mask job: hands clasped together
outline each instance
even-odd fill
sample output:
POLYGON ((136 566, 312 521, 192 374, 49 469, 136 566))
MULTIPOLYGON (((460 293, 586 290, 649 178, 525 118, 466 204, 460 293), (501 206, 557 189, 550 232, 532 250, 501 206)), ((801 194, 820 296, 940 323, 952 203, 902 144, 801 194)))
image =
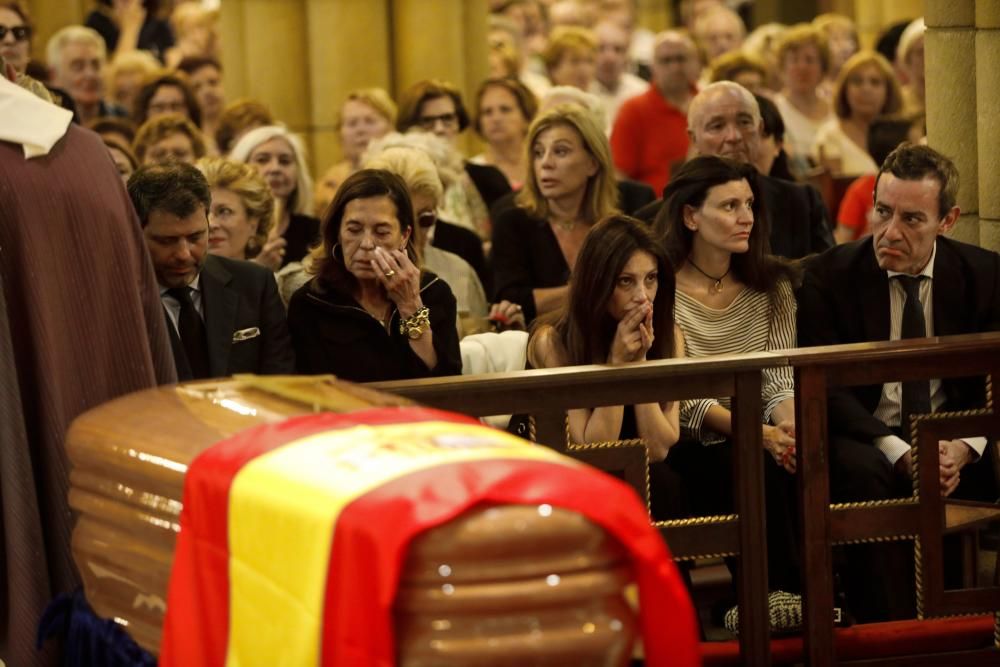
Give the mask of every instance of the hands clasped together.
POLYGON ((648 352, 652 346, 654 339, 652 319, 653 311, 653 304, 648 301, 633 307, 627 311, 619 322, 612 342, 608 357, 608 363, 613 364, 625 363, 645 360, 648 352))
POLYGON ((776 464, 782 467, 789 473, 796 473, 796 457, 795 424, 790 421, 783 421, 774 426, 766 424, 763 425, 763 440, 764 448, 772 455, 776 464))
MULTIPOLYGON (((950 496, 960 483, 960 472, 963 467, 972 460, 972 450, 963 440, 940 440, 939 444, 939 476, 941 493, 942 497, 950 496)), ((912 454, 908 450, 896 463, 897 470, 907 476, 912 476, 912 454)))

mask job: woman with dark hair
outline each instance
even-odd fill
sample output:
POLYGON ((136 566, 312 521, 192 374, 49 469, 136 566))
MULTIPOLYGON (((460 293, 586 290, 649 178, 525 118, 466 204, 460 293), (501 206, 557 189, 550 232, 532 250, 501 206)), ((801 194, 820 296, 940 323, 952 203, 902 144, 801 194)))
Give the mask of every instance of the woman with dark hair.
POLYGON ((474 124, 476 132, 486 143, 486 150, 481 154, 472 158, 470 163, 494 166, 502 172, 513 189, 520 189, 525 179, 526 170, 524 144, 528 128, 537 111, 538 105, 533 93, 517 79, 487 79, 477 91, 474 124))
POLYGON ((140 90, 136 98, 134 113, 136 126, 140 126, 149 119, 157 116, 171 114, 183 116, 192 122, 197 126, 201 127, 201 112, 194 94, 185 78, 169 73, 158 76, 145 84, 140 90))
MULTIPOLYGON (((644 223, 624 215, 613 215, 596 224, 589 232, 580 252, 565 305, 536 326, 529 341, 528 358, 534 368, 545 368, 591 364, 617 364, 683 356, 683 338, 673 321, 674 293, 673 271, 662 248, 644 223)), ((677 402, 654 403, 629 406, 608 406, 568 411, 569 435, 576 444, 641 437, 646 442, 651 460, 662 461, 679 436, 677 402)))
MULTIPOLYGON (((769 231, 765 225, 755 166, 713 156, 690 159, 674 176, 664 192, 664 204, 654 223, 676 272, 675 318, 684 336, 686 357, 747 353, 795 347, 795 302, 792 287, 798 276, 797 266, 769 253, 769 231)), ((788 590, 798 587, 797 567, 789 556, 794 553, 793 479, 780 471, 795 472, 794 390, 791 369, 765 369, 762 380, 763 444, 769 455, 765 463, 767 494, 777 498, 767 503, 771 585, 788 590)), ((680 422, 685 439, 672 450, 667 464, 681 476, 696 514, 727 514, 733 511, 731 466, 733 425, 729 397, 681 401, 680 422)))
MULTIPOLYGON (((396 123, 398 131, 404 133, 413 128, 418 128, 443 138, 457 151, 458 135, 470 126, 470 118, 458 89, 447 81, 425 80, 415 84, 401 94, 399 100, 399 113, 396 123)), ((473 229, 485 240, 489 239, 490 225, 488 209, 500 198, 511 191, 511 187, 503 173, 495 167, 465 161, 464 165, 468 179, 465 184, 456 184, 446 192, 444 205, 448 219, 473 229)))
POLYGON ((760 173, 776 178, 793 182, 796 180, 789 169, 788 162, 788 156, 784 149, 785 125, 776 105, 767 97, 755 94, 754 97, 758 104, 760 110, 763 126, 761 134, 760 146, 754 164, 760 173))
POLYGON ((33 31, 28 14, 22 3, 16 0, 5 0, 0 3, 0 25, 3 29, 3 33, 0 37, 0 56, 19 73, 24 73, 30 61, 31 41, 33 31))
POLYGON ((461 363, 456 326, 456 300, 447 284, 432 273, 420 270, 413 246, 414 210, 404 182, 397 176, 384 170, 364 169, 348 177, 338 191, 324 219, 320 259, 309 266, 316 276, 294 293, 289 302, 288 321, 300 373, 332 373, 344 379, 362 382, 460 374, 461 363))

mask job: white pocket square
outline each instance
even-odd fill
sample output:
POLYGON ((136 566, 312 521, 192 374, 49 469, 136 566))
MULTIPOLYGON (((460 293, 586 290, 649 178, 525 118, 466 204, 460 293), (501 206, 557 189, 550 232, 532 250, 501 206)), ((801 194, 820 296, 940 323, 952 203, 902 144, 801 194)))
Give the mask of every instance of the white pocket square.
POLYGON ((242 342, 260 336, 260 329, 257 327, 249 327, 251 328, 242 329, 234 332, 232 339, 232 342, 242 342))

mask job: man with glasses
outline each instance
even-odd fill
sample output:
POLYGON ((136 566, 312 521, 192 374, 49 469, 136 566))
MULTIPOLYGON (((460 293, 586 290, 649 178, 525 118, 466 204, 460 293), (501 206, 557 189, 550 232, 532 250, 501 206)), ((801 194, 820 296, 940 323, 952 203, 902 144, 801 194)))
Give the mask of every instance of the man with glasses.
POLYGON ((689 37, 678 31, 668 30, 657 35, 654 45, 651 83, 644 93, 626 100, 620 108, 612 130, 610 141, 615 167, 621 175, 647 184, 660 194, 668 182, 672 166, 686 158, 689 144, 687 132, 687 109, 695 91, 689 79, 689 63, 696 58, 695 46, 689 37))
MULTIPOLYGON (((803 284, 798 295, 798 335, 800 345, 825 345, 971 333, 1000 330, 1000 254, 944 237, 958 220, 958 173, 952 161, 927 146, 903 144, 888 156, 877 174, 870 237, 837 246, 807 262, 803 284)), ((831 497, 834 502, 870 501, 906 496, 912 493, 911 415, 984 407, 985 389, 982 377, 889 383, 831 390, 829 401, 831 497)), ((847 562, 843 578, 851 610, 861 622, 910 617, 914 614, 912 545, 902 543, 886 545, 856 545, 845 551, 847 562)), ((941 495, 993 502, 998 497, 992 464, 994 453, 984 437, 940 441, 939 462, 941 495)), ((960 583, 960 559, 949 560, 946 541, 945 585, 951 588, 960 583)))

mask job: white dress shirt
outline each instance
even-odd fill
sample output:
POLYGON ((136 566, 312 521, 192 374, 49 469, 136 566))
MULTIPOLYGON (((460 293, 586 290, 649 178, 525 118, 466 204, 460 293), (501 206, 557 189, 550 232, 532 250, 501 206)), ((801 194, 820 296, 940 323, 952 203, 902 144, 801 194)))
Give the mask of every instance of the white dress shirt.
MULTIPOLYGON (((884 383, 880 401, 874 413, 875 417, 890 427, 901 427, 901 409, 902 387, 900 382, 884 383)), ((901 339, 902 318, 906 297, 903 287, 894 277, 907 274, 888 270, 889 284, 890 318, 890 340, 896 341, 901 339)), ((926 336, 934 337, 933 301, 933 269, 936 252, 936 243, 930 259, 919 275, 927 278, 920 282, 919 293, 923 308, 926 336)), ((910 450, 910 444, 894 435, 877 438, 874 443, 892 464, 910 450)), ((930 379, 930 394, 932 411, 938 411, 946 399, 940 379, 930 379)), ((962 438, 978 456, 982 455, 987 442, 986 437, 962 438)))

